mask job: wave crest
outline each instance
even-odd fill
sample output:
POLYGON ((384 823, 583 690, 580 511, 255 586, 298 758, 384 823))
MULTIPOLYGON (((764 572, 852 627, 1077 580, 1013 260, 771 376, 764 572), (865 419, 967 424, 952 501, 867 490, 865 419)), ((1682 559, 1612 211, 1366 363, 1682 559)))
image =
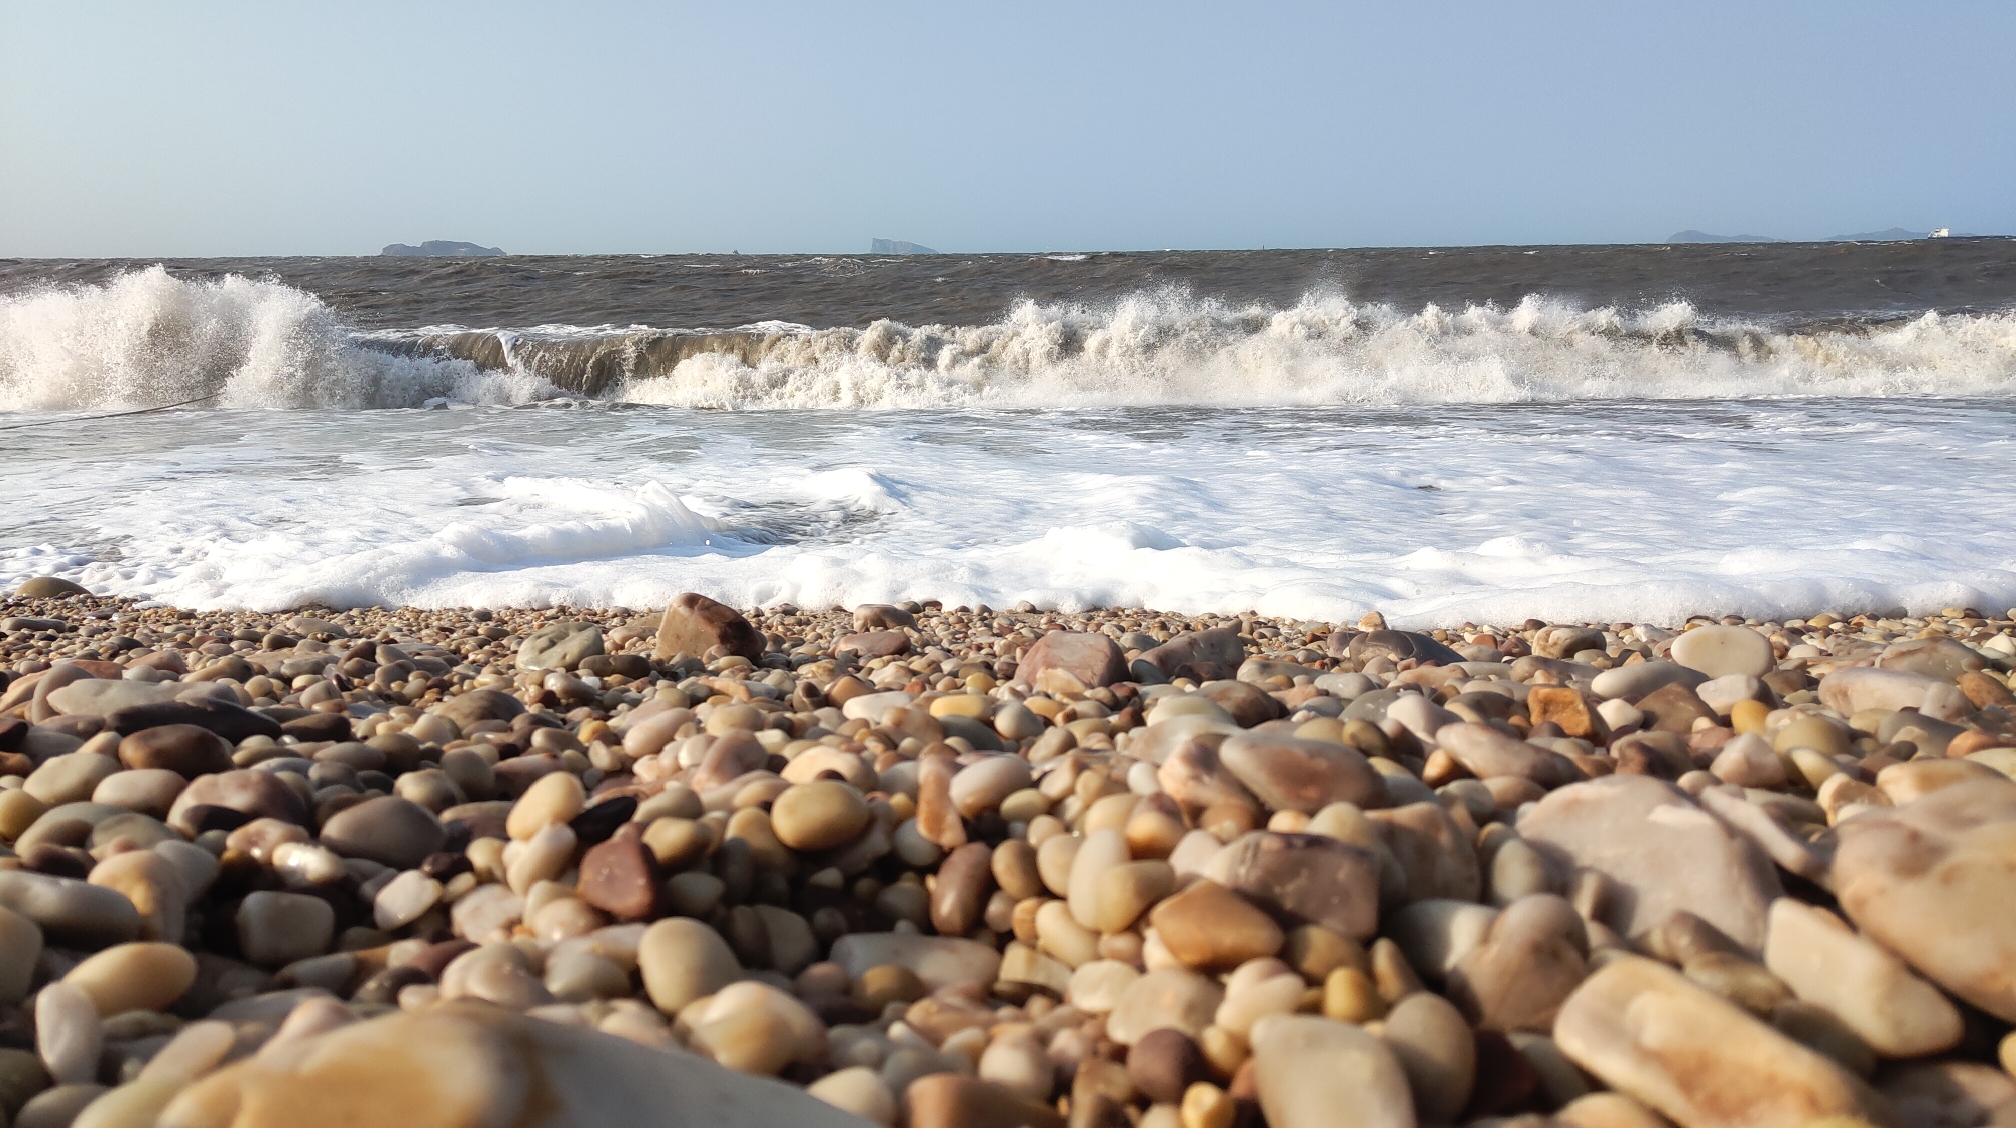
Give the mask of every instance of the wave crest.
POLYGON ((276 281, 229 275, 208 282, 175 278, 158 265, 105 283, 0 297, 0 409, 152 407, 205 396, 213 406, 252 408, 409 407, 435 400, 511 405, 562 396, 706 409, 1347 405, 1375 406, 1601 400, 2004 395, 2016 390, 2016 314, 1944 315, 1873 325, 1841 323, 1796 329, 1709 321, 1682 301, 1633 312, 1530 297, 1514 306, 1425 307, 1412 313, 1315 291, 1288 307, 1238 306, 1168 289, 1134 294, 1105 306, 1022 301, 989 325, 910 325, 884 319, 867 326, 819 329, 772 322, 726 330, 553 326, 360 334, 317 297, 276 281))

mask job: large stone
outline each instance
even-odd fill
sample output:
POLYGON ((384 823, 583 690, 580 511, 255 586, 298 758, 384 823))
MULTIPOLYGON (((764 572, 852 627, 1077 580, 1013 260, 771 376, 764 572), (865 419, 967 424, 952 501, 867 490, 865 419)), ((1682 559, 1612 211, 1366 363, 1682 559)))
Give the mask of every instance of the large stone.
POLYGON ((1866 936, 1899 955, 1942 988, 2006 1021, 2016 1021, 2016 784, 1984 778, 1967 786, 1946 787, 1888 811, 1869 811, 1838 825, 1832 884, 1844 912, 1866 936))
POLYGON ((1400 1000, 1387 1016, 1382 1036, 1407 1075, 1419 1116, 1431 1124, 1453 1124, 1469 1099, 1476 1079, 1478 1041, 1460 1011, 1445 999, 1430 992, 1418 991, 1400 1000))
POLYGON ((688 592, 675 597, 666 608, 657 631, 654 656, 659 661, 669 660, 680 654, 701 658, 718 647, 726 654, 738 655, 754 662, 762 657, 765 639, 738 611, 703 595, 688 592))
POLYGON ((1206 867, 1206 877, 1240 893, 1272 914, 1284 925, 1316 924, 1355 940, 1365 941, 1377 932, 1381 864, 1374 852, 1319 835, 1258 831, 1246 834, 1216 853, 1206 867))
POLYGON ((124 680, 82 679, 52 690, 46 698, 50 707, 65 715, 102 717, 124 708, 173 702, 187 687, 178 682, 155 683, 124 680))
POLYGON ((1583 920, 1563 897, 1541 892, 1517 899, 1498 914, 1481 943, 1457 961, 1449 977, 1449 996, 1480 1029, 1543 1032, 1550 1030, 1560 1005, 1584 979, 1589 948, 1583 920))
POLYGON ((310 895, 275 891, 259 891, 247 895, 240 904, 235 921, 241 951, 248 962, 265 967, 275 968, 327 952, 334 937, 335 913, 329 902, 310 895))
POLYGON ((717 931, 693 919, 669 918, 649 926, 638 943, 637 961, 646 991, 654 1005, 667 1014, 674 1014, 695 1000, 715 993, 741 976, 741 967, 727 943, 717 931))
POLYGON ((1876 661, 1877 668, 1900 670, 1918 674, 1956 684, 1964 674, 1988 668, 1988 660, 1979 652, 1961 643, 1945 638, 1899 640, 1887 646, 1876 661))
POLYGON ((27 777, 23 790, 47 806, 54 807, 66 804, 90 801, 98 785, 121 769, 118 759, 94 752, 80 751, 48 758, 27 777))
POLYGON ((143 730, 124 737, 118 748, 118 758, 126 767, 137 770, 162 769, 173 771, 189 780, 201 775, 232 770, 232 743, 207 728, 191 724, 170 724, 143 730))
POLYGON ((1613 775, 1555 790, 1518 821, 1521 836, 1563 871, 1594 870, 1615 886, 1597 918, 1624 937, 1639 938, 1660 925, 1676 911, 1687 910, 1712 923, 1752 953, 1761 950, 1765 938, 1767 905, 1782 892, 1774 866, 1756 846, 1695 804, 1677 787, 1645 775, 1613 775))
POLYGON ((1407 1073, 1391 1050, 1380 1039, 1355 1025, 1307 1015, 1276 1015, 1261 1019, 1253 1028, 1251 1040, 1260 1105, 1270 1128, 1332 1128, 1339 1124, 1358 1128, 1415 1128, 1417 1121, 1407 1073))
POLYGON ((448 698, 429 711, 463 729, 482 721, 493 720, 508 721, 526 712, 523 703, 508 694, 496 690, 478 689, 448 698))
POLYGON ((1150 921, 1163 944, 1176 959, 1191 969, 1209 971, 1229 970, 1251 959, 1271 956, 1280 950, 1285 935, 1275 920, 1229 889, 1210 880, 1199 880, 1157 905, 1150 913, 1150 921))
POLYGON ((198 777, 177 796, 167 819, 168 825, 192 839, 204 829, 197 822, 198 807, 220 807, 239 812, 249 821, 260 818, 271 818, 298 825, 306 824, 308 812, 304 800, 274 772, 257 770, 236 770, 198 777))
POLYGON ((106 730, 127 736, 165 726, 190 725, 207 730, 233 745, 252 736, 264 736, 276 740, 283 735, 283 726, 273 719, 232 702, 211 698, 135 706, 117 710, 105 717, 106 730))
POLYGON ((341 856, 368 859, 400 870, 415 867, 430 854, 440 851, 447 840, 447 832, 433 813, 409 800, 395 796, 377 796, 342 810, 323 824, 319 842, 341 856))
POLYGON ((1546 788, 1558 787, 1584 777, 1574 762, 1559 754, 1504 734, 1486 725, 1467 722, 1442 726, 1435 734, 1436 744, 1480 779, 1507 777, 1525 778, 1546 788))
POLYGON ((1023 652, 1016 669, 1015 680, 1035 686, 1045 671, 1055 671, 1076 680, 1083 688, 1105 686, 1127 679, 1127 666, 1124 654, 1112 639, 1103 634, 1051 631, 1023 652))
POLYGON ((18 597, 26 599, 51 598, 65 598, 82 595, 87 596, 91 594, 87 588, 70 580, 54 576, 38 576, 26 580, 16 588, 14 594, 18 597))
POLYGON ((137 942, 113 946, 83 961, 65 975, 63 981, 81 988, 92 1000, 102 1017, 137 1010, 164 1010, 194 984, 199 966, 195 957, 178 945, 156 942, 137 942))
POLYGON ((1817 692, 1822 704, 1847 717, 1866 710, 1893 710, 1914 709, 1935 720, 1958 722, 1974 712, 1972 704, 1958 688, 1937 678, 1901 670, 1850 667, 1835 670, 1821 679, 1817 692))
POLYGON ((132 902, 119 892, 74 879, 57 877, 23 870, 0 870, 0 909, 6 909, 36 924, 48 941, 81 948, 94 949, 134 939, 140 933, 141 919, 132 902))
POLYGON ((1836 1062, 1792 1040, 1733 1004, 1660 963, 1627 955, 1608 962, 1568 998, 1554 1026, 1553 1039, 1568 1058, 1616 1090, 1635 1098, 1685 1128, 1797 1128, 1827 1116, 1852 1117, 1878 1126, 1896 1122, 1885 1102, 1836 1062))
MULTIPOLYGON (((1435 664, 1453 666, 1463 661, 1462 655, 1427 634, 1381 629, 1350 635, 1343 654, 1361 665, 1375 658, 1383 657, 1397 664, 1411 659, 1421 664, 1435 664)), ((1334 654, 1337 639, 1342 636, 1333 635, 1331 646, 1334 654)))
POLYGON ((1961 1014, 1938 990, 1912 974, 1899 958, 1854 932, 1830 912, 1783 897, 1771 905, 1765 965, 1803 999, 1826 1008, 1881 1055, 1896 1058, 1917 1057, 1944 1051, 1957 1044, 1965 1031, 1961 1014))
POLYGON ((585 658, 605 654, 602 631, 592 623, 571 621, 552 624, 535 631, 520 644, 516 663, 521 670, 574 670, 585 658))
POLYGON ((1221 627, 1199 632, 1185 632, 1141 654, 1140 659, 1153 666, 1168 678, 1185 677, 1198 683, 1232 676, 1244 661, 1245 648, 1236 627, 1221 627))
POLYGON ((990 945, 967 939, 888 932, 880 933, 852 933, 834 941, 829 958, 844 969, 851 978, 857 978, 872 968, 893 965, 909 969, 931 990, 957 986, 986 986, 996 981, 1001 965, 1001 955, 990 945))
POLYGON ((1063 1128, 1064 1120, 1055 1111, 1000 1083, 943 1071, 918 1078, 909 1085, 904 1094, 908 1128, 1063 1128))
POLYGON ((1366 812, 1382 843, 1398 863, 1406 881, 1405 898, 1409 902, 1439 897, 1474 902, 1482 893, 1482 875, 1477 854, 1468 836, 1440 803, 1422 801, 1391 809, 1366 812))
POLYGON ((1687 631, 1673 641, 1670 654, 1675 663, 1697 671, 1712 679, 1733 675, 1761 677, 1775 668, 1775 656, 1769 640, 1755 630, 1739 625, 1706 625, 1687 631))
POLYGON ((1225 996, 1224 988, 1216 981, 1188 971, 1169 969, 1149 972, 1137 978, 1122 991, 1119 1001, 1107 1018, 1107 1035, 1122 1045, 1131 1045, 1155 1029, 1174 1029, 1192 1038, 1197 1037, 1212 1021, 1225 996))
POLYGON ((739 1074, 691 1053, 669 1053, 581 1026, 529 1019, 488 1005, 455 1002, 339 1027, 283 1054, 265 1053, 245 1058, 197 1081, 169 1102, 159 1121, 163 1128, 195 1128, 229 1124, 238 1128, 336 1128, 340 1125, 399 1125, 403 1128, 472 1128, 481 1124, 543 1128, 858 1128, 865 1123, 789 1085, 739 1074))
POLYGON ((1592 691, 1605 700, 1618 699, 1634 702, 1668 685, 1678 683, 1692 689, 1710 680, 1707 675, 1674 662, 1649 661, 1621 666, 1598 673, 1591 683, 1592 691))
POLYGON ((1334 802, 1347 802, 1362 808, 1386 806, 1388 797, 1381 777, 1358 750, 1341 744, 1262 733, 1243 733, 1227 738, 1218 748, 1218 757, 1240 782, 1271 810, 1291 810, 1311 814, 1334 802))

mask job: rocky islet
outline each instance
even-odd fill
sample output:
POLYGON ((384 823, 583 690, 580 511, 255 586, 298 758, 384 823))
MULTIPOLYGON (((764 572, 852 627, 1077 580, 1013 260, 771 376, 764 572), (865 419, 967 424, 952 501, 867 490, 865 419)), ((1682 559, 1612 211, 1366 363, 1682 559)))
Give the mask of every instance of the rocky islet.
POLYGON ((414 1125, 878 1124, 1205 1128, 1484 1123, 1606 1128, 1839 1125, 1969 1128, 2016 1119, 2016 868, 2016 625, 1960 607, 1921 618, 1823 615, 1792 622, 1468 625, 1430 632, 1240 617, 899 605, 741 611, 689 594, 662 612, 379 609, 272 615, 146 607, 37 582, 0 611, 0 1116, 16 1127, 305 1124, 390 1117, 414 1125))

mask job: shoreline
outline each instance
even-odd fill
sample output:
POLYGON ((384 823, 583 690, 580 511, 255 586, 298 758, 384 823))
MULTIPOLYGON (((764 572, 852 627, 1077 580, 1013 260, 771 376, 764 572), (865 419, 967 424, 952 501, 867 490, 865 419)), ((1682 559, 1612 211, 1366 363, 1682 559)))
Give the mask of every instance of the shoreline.
POLYGON ((1043 1128, 1308 1128, 1336 1122, 1470 1124, 1538 1113, 1573 1128, 1733 1125, 1697 1094, 1747 1094, 1744 1106, 1920 1128, 1913 1101, 2016 1102, 2016 991, 1998 971, 2016 961, 2016 888, 1996 845, 2016 821, 2016 626, 2003 612, 1674 624, 1461 624, 1434 631, 1110 608, 1076 613, 905 605, 739 611, 689 593, 665 610, 391 609, 197 612, 86 595, 0 600, 0 1056, 25 1053, 44 1081, 0 1092, 16 1122, 101 1102, 148 1106, 176 1125, 221 1102, 313 1103, 430 1128, 451 1105, 506 1123, 664 1125, 704 1093, 727 1124, 1039 1125, 1043 1128), (1686 1014, 1691 1051, 1676 1059, 1629 1016, 1651 1005, 1686 1014))

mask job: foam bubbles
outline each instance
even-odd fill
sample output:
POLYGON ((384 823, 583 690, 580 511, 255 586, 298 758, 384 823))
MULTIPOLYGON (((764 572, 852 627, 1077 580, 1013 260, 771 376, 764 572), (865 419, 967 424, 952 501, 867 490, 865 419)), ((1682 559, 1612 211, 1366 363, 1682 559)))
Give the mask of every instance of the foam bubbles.
POLYGON ((0 409, 84 410, 158 407, 202 398, 199 406, 266 408, 372 408, 417 406, 431 398, 473 403, 515 403, 557 394, 546 382, 513 373, 483 373, 464 360, 399 356, 359 346, 334 312, 316 297, 278 282, 228 275, 212 281, 179 280, 157 265, 100 285, 54 288, 0 297, 0 409))

